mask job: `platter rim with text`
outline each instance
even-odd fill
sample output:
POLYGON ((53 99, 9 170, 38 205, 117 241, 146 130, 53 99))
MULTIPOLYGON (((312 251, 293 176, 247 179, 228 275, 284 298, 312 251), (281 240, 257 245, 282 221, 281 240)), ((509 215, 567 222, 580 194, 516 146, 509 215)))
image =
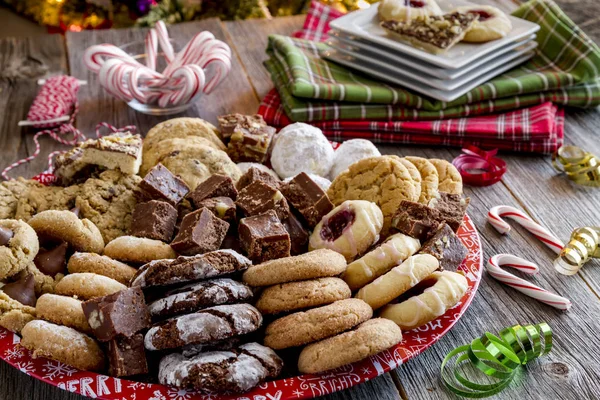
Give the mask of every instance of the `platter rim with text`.
POLYGON ((172 388, 162 385, 137 382, 85 371, 80 371, 59 362, 41 358, 33 359, 30 351, 19 345, 19 336, 0 327, 0 359, 29 376, 56 387, 85 396, 106 400, 272 400, 309 399, 346 389, 365 382, 394 369, 423 352, 447 333, 456 323, 468 308, 476 294, 483 271, 483 257, 480 238, 471 218, 467 214, 457 234, 469 252, 459 269, 465 273, 469 286, 466 293, 457 305, 435 320, 422 327, 403 333, 404 337, 401 343, 390 349, 361 361, 318 375, 307 374, 266 382, 246 393, 230 395, 205 395, 183 389, 172 388))

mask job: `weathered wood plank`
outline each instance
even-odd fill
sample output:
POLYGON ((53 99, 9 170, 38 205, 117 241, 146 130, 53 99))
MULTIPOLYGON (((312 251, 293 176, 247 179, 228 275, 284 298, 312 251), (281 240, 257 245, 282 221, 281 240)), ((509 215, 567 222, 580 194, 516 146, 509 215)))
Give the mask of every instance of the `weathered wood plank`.
MULTIPOLYGON (((66 55, 63 39, 60 35, 47 35, 34 38, 9 38, 0 40, 0 149, 2 149, 2 163, 3 167, 32 153, 35 149, 32 138, 35 130, 28 128, 21 128, 17 126, 18 121, 25 119, 29 108, 38 91, 36 80, 43 77, 67 72, 66 55)), ((42 155, 31 163, 20 167, 12 172, 10 176, 29 176, 37 174, 46 168, 46 155, 62 146, 47 137, 43 137, 40 141, 43 149, 42 155)))
POLYGON ((269 34, 289 35, 293 32, 298 30, 302 27, 305 16, 296 16, 276 18, 268 22, 260 20, 236 21, 228 21, 224 22, 227 31, 231 41, 235 45, 236 49, 259 99, 263 98, 273 86, 268 73, 262 63, 268 58, 265 52, 269 34))
MULTIPOLYGON (((109 43, 121 45, 145 39, 146 29, 125 29, 116 30, 87 31, 78 33, 68 32, 67 37, 67 45, 69 49, 69 63, 72 75, 78 78, 88 80, 90 84, 81 89, 80 96, 81 107, 80 116, 77 121, 77 126, 87 133, 92 133, 97 123, 103 121, 119 126, 135 124, 142 134, 159 122, 171 118, 181 116, 198 116, 215 123, 217 116, 233 111, 247 113, 254 113, 259 105, 256 98, 238 59, 234 57, 232 61, 232 70, 223 83, 211 94, 200 99, 193 108, 182 114, 168 117, 156 117, 140 114, 129 108, 125 102, 113 98, 100 87, 96 76, 88 71, 82 63, 82 54, 87 47, 99 43, 109 43)), ((179 24, 169 27, 170 36, 183 46, 195 34, 202 31, 211 31, 218 39, 228 42, 218 18, 179 24)))
POLYGON ((82 400, 86 398, 68 392, 28 376, 17 369, 4 362, 0 362, 0 399, 5 400, 82 400))

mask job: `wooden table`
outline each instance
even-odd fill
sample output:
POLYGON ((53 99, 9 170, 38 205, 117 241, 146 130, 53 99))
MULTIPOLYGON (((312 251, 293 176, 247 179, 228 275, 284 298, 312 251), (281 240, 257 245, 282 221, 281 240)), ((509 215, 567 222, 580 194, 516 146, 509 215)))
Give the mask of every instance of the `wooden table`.
MULTIPOLYGON (((472 198, 470 213, 482 237, 485 257, 504 252, 520 254, 541 266, 542 273, 530 280, 536 284, 569 297, 574 304, 567 314, 540 304, 484 275, 479 291, 470 308, 453 329, 434 346, 406 365, 364 384, 326 397, 330 399, 440 399, 451 398, 439 380, 439 368, 444 355, 453 348, 468 342, 485 331, 497 332, 501 328, 518 323, 548 322, 555 332, 555 347, 552 353, 526 367, 526 374, 496 398, 507 399, 600 399, 600 365, 597 358, 598 333, 600 329, 600 262, 590 262, 577 276, 567 277, 554 272, 550 261, 553 257, 551 251, 520 228, 513 229, 509 237, 501 237, 485 220, 489 207, 502 204, 513 205, 523 209, 533 218, 566 239, 575 226, 600 225, 600 191, 575 186, 554 172, 549 157, 503 154, 509 169, 501 183, 485 188, 466 188, 466 194, 472 198)), ((122 44, 143 39, 146 31, 138 29, 68 33, 66 39, 58 35, 0 40, 0 144, 1 164, 5 165, 33 152, 32 131, 17 129, 17 121, 24 118, 37 90, 35 80, 47 74, 67 73, 89 82, 80 92, 81 107, 76 126, 91 136, 96 124, 103 120, 117 126, 136 124, 143 134, 162 119, 136 113, 121 101, 113 99, 100 88, 95 77, 88 73, 81 62, 82 51, 90 45, 104 42, 122 44)), ((255 113, 260 100, 273 85, 263 65, 268 33, 288 34, 301 28, 303 16, 265 20, 224 22, 214 19, 171 26, 170 31, 175 38, 186 40, 198 31, 207 30, 231 45, 234 53, 232 73, 214 94, 203 99, 185 115, 201 117, 214 123, 218 115, 232 112, 255 113)), ((0 400, 79 399, 83 397, 65 392, 30 378, 4 363, 0 363, 0 400)), ((566 140, 600 155, 600 113, 596 110, 567 110, 566 140)), ((568 14, 598 42, 600 38, 600 4, 595 0, 558 0, 568 14)), ((409 146, 379 146, 383 153, 453 159, 460 150, 409 146)), ((31 176, 45 168, 45 156, 17 171, 22 175, 31 176)), ((516 6, 509 0, 486 0, 509 11, 516 6)), ((41 140, 45 155, 60 146, 48 140, 41 140)))

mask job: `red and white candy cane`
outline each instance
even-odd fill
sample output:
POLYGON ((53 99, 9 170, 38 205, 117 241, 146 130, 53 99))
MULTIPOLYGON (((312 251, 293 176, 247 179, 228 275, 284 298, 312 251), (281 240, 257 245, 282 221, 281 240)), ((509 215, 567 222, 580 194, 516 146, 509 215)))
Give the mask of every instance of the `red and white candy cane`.
POLYGON ((145 40, 146 62, 147 67, 152 70, 156 70, 156 66, 158 46, 157 32, 153 29, 148 31, 145 40))
POLYGON ((111 44, 100 44, 91 46, 85 50, 83 57, 84 63, 89 70, 95 73, 99 73, 100 70, 105 62, 111 59, 117 59, 132 65, 140 64, 135 59, 126 52, 118 47, 111 44))
POLYGON ((487 264, 486 271, 495 279, 534 299, 558 309, 563 310, 568 310, 572 304, 570 300, 566 298, 550 292, 529 282, 501 269, 501 266, 513 268, 519 270, 528 275, 534 275, 540 270, 535 264, 516 256, 509 254, 498 254, 491 257, 487 264))
POLYGON ((511 229, 510 225, 502 219, 502 217, 509 218, 517 222, 556 253, 560 253, 564 246, 563 242, 548 230, 532 220, 532 219, 521 211, 513 207, 504 205, 500 205, 490 209, 488 213, 488 220, 497 231, 502 234, 507 234, 511 229))
POLYGON ((166 25, 163 21, 158 21, 155 25, 154 31, 155 31, 162 50, 165 58, 168 63, 171 63, 173 60, 175 55, 173 47, 169 39, 168 31, 166 25))

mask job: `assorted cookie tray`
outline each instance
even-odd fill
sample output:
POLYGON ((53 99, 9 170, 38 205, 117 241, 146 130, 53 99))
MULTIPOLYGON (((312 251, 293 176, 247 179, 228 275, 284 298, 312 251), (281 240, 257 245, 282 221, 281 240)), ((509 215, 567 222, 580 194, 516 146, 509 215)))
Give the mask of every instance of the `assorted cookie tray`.
POLYGON ((144 138, 124 132, 85 142, 57 158, 51 185, 21 178, 0 183, 0 358, 28 374, 56 386, 97 399, 293 399, 317 397, 364 382, 398 366, 428 348, 456 323, 475 295, 482 273, 481 245, 476 231, 466 212, 470 199, 463 197, 461 176, 447 160, 382 155, 371 142, 360 139, 331 144, 319 129, 302 123, 288 126, 277 133, 258 116, 230 115, 219 117, 220 130, 202 119, 178 118, 156 125, 144 138))
POLYGON ((328 41, 331 48, 321 53, 324 57, 382 80, 403 86, 438 100, 452 101, 479 85, 530 59, 535 53, 535 34, 539 29, 538 25, 525 20, 506 15, 498 9, 461 0, 442 0, 437 3, 433 0, 414 0, 407 2, 403 0, 382 0, 379 6, 353 12, 331 22, 333 40, 328 41), (435 83, 428 82, 428 77, 415 81, 414 73, 423 77, 423 72, 436 78, 435 83), (474 68, 484 64, 487 68, 474 68), (468 78, 463 77, 469 71, 468 78), (379 55, 375 60, 373 54, 379 55))

